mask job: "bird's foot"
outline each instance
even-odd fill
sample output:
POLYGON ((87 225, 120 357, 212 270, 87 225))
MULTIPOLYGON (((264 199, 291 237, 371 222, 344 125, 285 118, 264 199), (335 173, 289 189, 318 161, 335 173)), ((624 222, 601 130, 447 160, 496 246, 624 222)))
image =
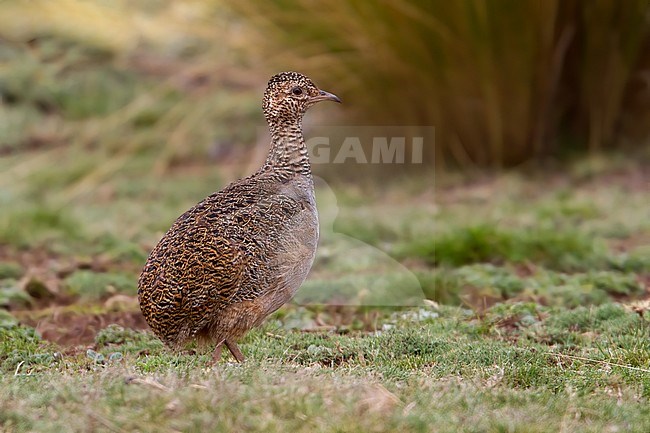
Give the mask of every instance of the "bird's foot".
POLYGON ((244 362, 245 358, 244 356, 238 347, 235 341, 231 340, 225 340, 225 343, 228 348, 237 361, 240 363, 244 362))
POLYGON ((240 363, 244 362, 245 358, 241 351, 235 342, 231 340, 224 340, 216 345, 212 357, 212 363, 215 364, 220 361, 222 354, 223 343, 229 349, 236 361, 240 363))
POLYGON ((215 364, 221 359, 223 341, 219 343, 218 343, 215 348, 213 352, 212 359, 212 363, 215 364))

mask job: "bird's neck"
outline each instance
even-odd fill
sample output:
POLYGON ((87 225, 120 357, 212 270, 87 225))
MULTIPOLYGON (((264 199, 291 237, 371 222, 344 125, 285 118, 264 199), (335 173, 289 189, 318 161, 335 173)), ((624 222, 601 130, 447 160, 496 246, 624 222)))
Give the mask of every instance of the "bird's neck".
POLYGON ((271 146, 265 163, 263 169, 272 170, 281 176, 289 178, 299 174, 311 176, 311 167, 307 147, 302 132, 302 125, 300 120, 288 122, 269 122, 269 126, 271 135, 271 146))

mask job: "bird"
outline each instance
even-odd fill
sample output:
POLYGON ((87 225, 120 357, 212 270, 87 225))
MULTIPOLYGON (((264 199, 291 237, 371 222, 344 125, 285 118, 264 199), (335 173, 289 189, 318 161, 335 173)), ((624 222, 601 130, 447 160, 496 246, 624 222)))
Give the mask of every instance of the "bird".
POLYGON ((277 74, 271 77, 264 93, 262 107, 271 137, 268 154, 262 166, 250 176, 237 180, 207 197, 178 217, 150 253, 138 280, 138 299, 141 311, 154 334, 172 349, 179 349, 189 342, 195 340, 214 343, 213 362, 220 360, 222 347, 226 346, 238 363, 246 359, 236 343, 240 338, 291 299, 305 279, 313 263, 319 236, 318 217, 312 173, 308 151, 302 132, 302 119, 307 110, 321 101, 342 102, 337 96, 318 88, 311 79, 300 73, 291 71, 277 74))

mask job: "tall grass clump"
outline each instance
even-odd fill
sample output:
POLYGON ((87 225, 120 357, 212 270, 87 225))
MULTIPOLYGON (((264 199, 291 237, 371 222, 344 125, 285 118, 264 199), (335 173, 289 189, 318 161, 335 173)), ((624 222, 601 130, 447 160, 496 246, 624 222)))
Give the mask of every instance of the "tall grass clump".
POLYGON ((579 149, 602 150, 619 144, 625 136, 624 125, 634 125, 637 145, 647 144, 650 137, 650 124, 641 127, 631 119, 647 119, 650 108, 629 95, 633 88, 648 93, 648 82, 643 80, 642 52, 650 46, 650 4, 644 0, 560 1, 419 1, 415 0, 331 2, 323 0, 284 0, 262 3, 245 0, 233 7, 249 24, 249 31, 258 37, 259 54, 265 63, 278 69, 295 68, 318 77, 318 83, 336 90, 356 113, 356 124, 393 125, 432 125, 436 127, 436 146, 424 154, 431 161, 453 160, 461 164, 497 166, 513 164, 535 157, 554 155, 568 144, 579 149))

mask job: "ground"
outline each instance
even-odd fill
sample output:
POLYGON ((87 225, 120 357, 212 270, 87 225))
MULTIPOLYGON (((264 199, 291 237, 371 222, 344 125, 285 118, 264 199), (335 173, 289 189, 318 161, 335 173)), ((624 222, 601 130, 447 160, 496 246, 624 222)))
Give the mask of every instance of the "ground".
POLYGON ((0 248, 0 402, 0 421, 3 431, 507 431, 650 431, 650 328, 648 306, 650 291, 650 209, 647 198, 649 179, 644 161, 602 156, 609 162, 574 163, 544 172, 519 170, 454 181, 452 174, 437 182, 425 171, 376 189, 329 179, 317 183, 323 235, 314 267, 296 302, 281 309, 241 342, 247 363, 235 364, 229 354, 217 365, 210 364, 210 347, 191 346, 178 354, 167 350, 150 332, 140 315, 135 294, 137 277, 147 253, 177 215, 238 173, 205 165, 173 168, 164 178, 142 175, 137 160, 91 194, 69 195, 67 183, 43 189, 79 160, 61 157, 55 166, 43 167, 21 184, 5 183, 0 248), (410 302, 396 295, 409 289, 410 302), (379 286, 381 298, 367 294, 379 286))

